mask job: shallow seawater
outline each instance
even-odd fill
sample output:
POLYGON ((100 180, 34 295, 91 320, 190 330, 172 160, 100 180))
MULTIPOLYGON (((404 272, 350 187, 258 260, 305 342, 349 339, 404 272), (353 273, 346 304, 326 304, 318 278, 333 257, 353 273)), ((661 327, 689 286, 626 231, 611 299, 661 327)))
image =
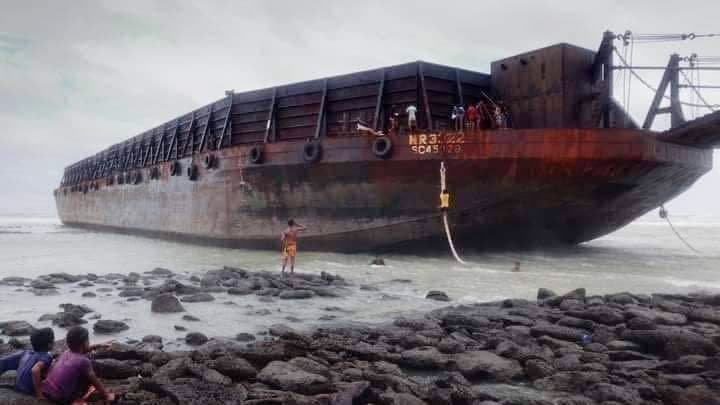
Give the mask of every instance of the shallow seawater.
MULTIPOLYGON (((184 304, 189 313, 200 318, 202 322, 184 322, 181 315, 151 314, 148 300, 129 302, 113 293, 100 293, 94 298, 80 298, 83 292, 105 287, 100 285, 86 289, 64 285, 59 296, 37 297, 26 291, 15 291, 16 287, 0 286, 0 321, 22 319, 35 323, 41 314, 59 312, 58 304, 66 302, 89 305, 107 319, 126 320, 131 329, 112 338, 139 338, 152 332, 172 339, 186 334, 174 330, 174 324, 209 335, 229 337, 241 332, 259 333, 274 323, 285 323, 299 329, 331 322, 383 322, 392 316, 415 311, 428 311, 448 304, 423 299, 428 290, 443 290, 458 304, 504 299, 508 297, 534 299, 538 288, 544 287, 563 292, 579 287, 587 288, 589 294, 625 291, 641 293, 662 292, 720 291, 720 221, 709 218, 674 218, 676 229, 702 253, 696 254, 681 244, 667 224, 653 217, 646 217, 606 237, 572 248, 515 252, 461 252, 467 266, 458 263, 442 250, 433 255, 382 255, 387 267, 368 266, 374 255, 303 252, 301 239, 297 271, 312 273, 328 272, 342 276, 355 284, 348 297, 262 302, 255 296, 232 296, 217 293, 215 302, 184 304), (362 284, 375 284, 381 291, 364 291, 357 288, 362 284), (521 272, 510 272, 515 261, 521 262, 521 272), (327 315, 337 316, 334 320, 318 320, 327 315), (327 311, 326 307, 339 307, 341 311, 327 311)), ((21 276, 30 278, 54 272, 78 274, 139 273, 162 267, 181 273, 183 278, 225 265, 254 270, 279 271, 279 254, 275 252, 208 247, 118 234, 94 232, 65 227, 55 218, 0 217, 0 277, 21 276)))

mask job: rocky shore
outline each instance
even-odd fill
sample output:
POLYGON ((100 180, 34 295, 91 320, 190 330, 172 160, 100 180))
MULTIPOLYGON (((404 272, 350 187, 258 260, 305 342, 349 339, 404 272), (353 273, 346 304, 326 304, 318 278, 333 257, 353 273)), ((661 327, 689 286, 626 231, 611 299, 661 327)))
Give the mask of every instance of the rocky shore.
MULTIPOLYGON (((150 335, 136 342, 117 343, 92 355, 96 372, 118 395, 118 404, 336 404, 341 405, 364 404, 510 404, 515 405, 720 404, 720 295, 635 294, 587 295, 583 288, 562 295, 540 288, 536 300, 509 299, 499 302, 444 307, 423 315, 397 318, 383 325, 321 327, 303 332, 281 324, 270 327, 266 338, 243 333, 233 339, 208 337, 198 332, 187 333, 185 340, 190 349, 165 351, 163 337, 150 335)), ((184 282, 177 281, 169 270, 157 269, 144 274, 93 276, 50 275, 34 280, 7 278, 0 282, 45 294, 59 283, 114 285, 124 297, 148 300, 155 313, 182 313, 188 303, 215 299, 213 293, 253 294, 274 299, 312 299, 319 296, 341 298, 352 284, 331 274, 299 275, 291 279, 275 273, 253 272, 227 267, 184 282)), ((111 335, 128 327, 121 320, 93 319, 93 310, 83 305, 69 304, 42 320, 63 327, 86 323, 98 334, 111 335)), ((36 325, 23 321, 0 322, 2 334, 16 337, 0 344, 0 355, 28 345, 24 339, 36 325)), ((30 405, 43 403, 0 387, 1 404, 30 405)), ((445 301, 452 298, 435 290, 427 298, 445 301)), ((12 377, 8 372, 0 382, 11 385, 12 377)), ((54 350, 62 352, 62 341, 54 350)))

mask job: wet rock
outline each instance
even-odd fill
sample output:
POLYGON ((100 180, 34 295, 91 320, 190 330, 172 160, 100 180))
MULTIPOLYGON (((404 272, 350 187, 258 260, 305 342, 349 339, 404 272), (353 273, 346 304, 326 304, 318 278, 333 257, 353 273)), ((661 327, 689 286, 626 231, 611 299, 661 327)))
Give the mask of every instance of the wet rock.
POLYGON ((622 293, 617 293, 605 296, 605 300, 610 303, 613 303, 621 305, 625 305, 636 304, 638 301, 629 293, 624 292, 622 293))
POLYGON ((203 302, 207 302, 214 301, 215 299, 211 294, 205 293, 200 293, 196 294, 185 296, 181 299, 182 302, 191 303, 203 302))
POLYGON ((646 319, 654 323, 666 325, 683 325, 687 323, 687 317, 682 314, 660 311, 652 309, 640 307, 635 307, 625 310, 625 316, 631 320, 634 318, 641 318, 646 319))
POLYGON ((58 290, 54 288, 43 289, 39 289, 35 288, 33 290, 32 288, 32 293, 37 296, 49 296, 58 295, 60 294, 58 290))
POLYGON ((316 293, 310 290, 305 290, 299 289, 301 290, 290 290, 284 291, 280 293, 279 298, 284 299, 306 299, 314 297, 316 293))
POLYGON ((43 322, 54 321, 58 316, 58 314, 43 314, 38 320, 38 322, 43 322))
POLYGON ((36 290, 51 289, 55 289, 56 287, 55 285, 49 282, 42 280, 38 279, 31 282, 30 286, 36 290))
POLYGON ((433 347, 422 347, 405 351, 401 353, 401 364, 409 367, 421 369, 444 369, 447 365, 449 361, 448 356, 442 353, 433 347))
POLYGON ((331 386, 328 380, 323 376, 307 372, 296 367, 286 362, 280 361, 272 361, 257 375, 257 379, 261 382, 275 388, 298 393, 312 395, 330 391, 331 386))
POLYGON ((378 291, 381 290, 377 287, 372 285, 364 284, 359 286, 360 290, 369 291, 378 291))
POLYGON ((248 342, 253 341, 256 339, 254 335, 249 333, 238 333, 234 339, 240 342, 248 342))
POLYGON ((190 315, 183 315, 182 319, 186 321, 192 322, 196 322, 200 321, 200 319, 194 316, 190 315))
POLYGON ((152 300, 151 311, 157 313, 171 313, 184 312, 185 310, 178 300, 174 295, 167 293, 159 295, 152 300))
POLYGON ((142 342, 147 343, 161 343, 163 342, 163 338, 161 336, 157 335, 147 335, 142 338, 142 342))
POLYGON ((189 345, 194 346, 199 346, 205 344, 209 340, 207 336, 201 333, 197 332, 192 332, 187 334, 185 338, 185 342, 189 345))
POLYGON ((146 274, 157 277, 172 277, 174 274, 171 270, 163 268, 157 267, 152 270, 145 273, 146 274))
POLYGON ((6 388, 0 387, 0 398, 2 398, 2 405, 48 405, 48 402, 36 399, 35 397, 19 393, 15 391, 11 388, 6 388))
POLYGON ((537 294, 537 300, 540 301, 548 299, 557 296, 557 294, 553 291, 549 289, 545 288, 539 288, 537 294))
POLYGON ((584 394, 589 397, 599 402, 612 401, 618 402, 622 404, 639 404, 644 402, 637 391, 627 387, 623 387, 606 383, 598 383, 589 388, 584 394))
POLYGON ((558 325, 581 329, 591 331, 596 327, 594 322, 590 320, 577 318, 569 316, 566 316, 557 321, 558 325))
POLYGON ((8 276, 10 277, 4 277, 1 281, 0 279, 0 284, 11 286, 17 286, 15 287, 23 286, 28 282, 32 280, 26 278, 13 276, 8 276))
POLYGON ((621 312, 605 306, 597 306, 582 310, 573 310, 566 312, 567 315, 577 318, 590 320, 605 325, 616 325, 624 322, 625 318, 621 312))
POLYGON ((446 301, 444 302, 450 301, 450 299, 446 293, 442 291, 434 290, 430 290, 427 294, 425 298, 428 299, 439 301, 446 301))
POLYGON ((96 334, 112 334, 121 332, 129 329, 129 326, 125 323, 120 321, 110 320, 99 320, 93 325, 93 329, 96 334))
POLYGON ((141 288, 126 288, 121 291, 118 295, 120 297, 142 297, 145 293, 145 291, 141 288))
POLYGON ((62 328, 69 328, 80 325, 86 324, 88 322, 82 318, 83 314, 78 314, 78 312, 61 312, 56 315, 52 322, 54 324, 62 328))
POLYGON ((257 371, 249 362, 242 358, 230 356, 222 356, 209 363, 209 367, 236 381, 240 381, 256 377, 257 371))
POLYGON ((227 293, 231 295, 249 295, 254 293, 256 291, 251 288, 252 287, 245 286, 243 287, 232 287, 228 289, 227 293))
POLYGON ((707 355, 713 355, 718 353, 719 349, 713 342, 702 336, 686 330, 664 329, 656 330, 627 330, 623 332, 622 337, 625 340, 631 341, 642 346, 645 351, 662 354, 667 359, 674 360, 679 358, 684 355, 694 354, 707 355))
POLYGON ((181 331, 182 332, 187 331, 187 328, 183 326, 179 325, 174 325, 174 329, 177 331, 181 331))
POLYGON ((137 362, 129 361, 123 361, 112 359, 100 359, 93 361, 93 369, 97 376, 103 379, 124 379, 136 376, 139 374, 139 367, 137 366, 137 362))
POLYGON ((587 331, 575 328, 552 325, 539 325, 531 328, 531 334, 533 337, 548 336, 554 338, 572 342, 580 342, 583 336, 589 334, 587 331))
POLYGON ((720 405, 720 396, 718 393, 717 388, 712 390, 703 385, 696 385, 683 390, 679 395, 677 403, 680 404, 692 404, 715 405, 720 405))
POLYGON ((81 294, 81 297, 86 298, 93 298, 97 296, 95 293, 91 292, 88 291, 81 294))
POLYGON ((561 372, 550 376, 533 381, 533 386, 538 389, 545 390, 583 393, 589 387, 598 383, 607 382, 608 379, 605 373, 597 372, 561 372))
POLYGON ((537 359, 531 359, 526 362, 524 369, 525 373, 530 380, 535 380, 547 377, 553 375, 556 371, 554 367, 550 364, 545 361, 537 359))
POLYGON ((370 265, 377 266, 385 266, 385 263, 383 259, 379 258, 374 258, 370 263, 370 265))
POLYGON ((489 351, 471 351, 453 356, 453 362, 459 372, 466 378, 474 378, 483 377, 490 378, 497 381, 507 381, 519 377, 523 374, 523 369, 517 361, 505 359, 489 351))
POLYGON ((699 308, 691 310, 688 314, 688 319, 698 322, 706 322, 715 324, 720 326, 720 310, 716 309, 706 308, 699 308))
POLYGON ((647 318, 641 317, 637 317, 630 319, 627 323, 627 328, 634 330, 652 330, 657 329, 657 325, 651 320, 647 318))
POLYGON ((382 394, 380 398, 383 404, 392 405, 426 405, 426 402, 409 393, 399 393, 390 391, 382 394))
POLYGON ((0 322, 0 332, 5 335, 13 337, 16 336, 27 336, 32 334, 35 329, 32 325, 25 321, 9 321, 7 322, 0 322))

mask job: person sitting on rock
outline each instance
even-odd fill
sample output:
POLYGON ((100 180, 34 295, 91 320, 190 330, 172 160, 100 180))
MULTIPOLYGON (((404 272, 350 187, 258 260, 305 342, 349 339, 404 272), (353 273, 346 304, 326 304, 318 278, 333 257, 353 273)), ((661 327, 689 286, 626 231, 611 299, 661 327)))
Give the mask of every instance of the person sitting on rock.
POLYGON ((110 402, 115 401, 115 395, 106 389, 95 374, 90 359, 86 356, 90 352, 104 345, 90 345, 88 330, 77 325, 69 330, 66 337, 66 342, 69 350, 63 353, 51 369, 42 387, 42 393, 46 399, 59 404, 86 405, 95 392, 102 396, 105 401, 110 402))
POLYGON ((32 349, 20 352, 0 358, 0 375, 7 371, 16 370, 15 390, 28 395, 34 395, 41 399, 43 398, 41 391, 42 379, 52 362, 52 355, 48 352, 52 349, 54 342, 54 331, 50 328, 44 328, 33 331, 30 338, 32 349))

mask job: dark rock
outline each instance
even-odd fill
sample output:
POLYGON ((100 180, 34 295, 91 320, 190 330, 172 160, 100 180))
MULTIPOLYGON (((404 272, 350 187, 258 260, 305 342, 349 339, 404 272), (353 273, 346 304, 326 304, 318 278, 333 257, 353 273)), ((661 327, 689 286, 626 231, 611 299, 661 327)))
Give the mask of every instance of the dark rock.
POLYGON ((153 276, 160 277, 171 277, 174 275, 172 271, 168 269, 158 267, 152 270, 145 273, 145 274, 149 274, 153 276))
POLYGON ((563 300, 572 299, 572 300, 576 300, 584 302, 586 298, 586 292, 585 288, 578 288, 567 293, 562 296, 563 300))
POLYGON ((177 331, 182 331, 180 332, 187 331, 187 328, 183 326, 179 325, 174 325, 174 329, 177 331))
POLYGON ((369 291, 378 291, 380 290, 378 287, 366 284, 362 284, 364 285, 360 285, 360 290, 369 291))
POLYGON ((247 380, 245 379, 255 378, 257 374, 257 370, 247 361, 243 358, 230 356, 222 356, 209 363, 209 367, 236 381, 247 380))
POLYGON ((427 294, 425 298, 428 299, 439 301, 450 301, 450 299, 446 293, 442 291, 434 290, 430 290, 427 294))
POLYGON ((112 359, 100 359, 93 361, 93 369, 97 376, 103 379, 124 379, 136 376, 139 374, 139 369, 132 361, 123 361, 112 359))
POLYGON ((401 353, 401 363, 406 366, 421 369, 444 369, 447 365, 450 358, 433 347, 420 347, 414 349, 408 350, 401 353))
POLYGON ((248 342, 253 341, 256 339, 255 336, 249 333, 238 333, 235 338, 237 341, 244 342, 248 342))
POLYGON ((627 323, 627 328, 634 330, 652 330, 657 329, 657 325, 651 320, 647 318, 641 317, 637 317, 630 319, 627 323))
POLYGON ((624 322, 625 318, 621 312, 605 306, 594 306, 596 307, 591 307, 584 310, 572 310, 567 312, 567 315, 583 319, 591 320, 597 323, 608 325, 616 325, 624 322))
POLYGON ((456 368, 464 377, 469 378, 486 377, 498 381, 507 381, 519 377, 523 374, 523 369, 517 361, 505 359, 489 351, 470 351, 458 355, 454 355, 452 360, 456 368))
POLYGON ((688 314, 688 319, 698 322, 706 322, 715 324, 720 326, 720 311, 716 308, 698 308, 691 310, 688 314))
POLYGON ((48 289, 40 289, 34 288, 33 290, 32 288, 32 293, 37 296, 49 296, 58 295, 60 294, 58 290, 54 288, 48 289))
POLYGON ((314 297, 316 293, 310 290, 305 290, 299 289, 301 290, 290 290, 284 291, 280 293, 279 298, 284 299, 306 299, 314 297))
POLYGON ((9 321, 7 322, 0 322, 0 332, 5 335, 13 337, 14 336, 27 336, 32 334, 35 329, 32 325, 25 321, 9 321))
POLYGON ((185 342, 189 345, 194 346, 199 346, 205 344, 209 340, 206 335, 203 334, 198 332, 192 332, 187 334, 185 338, 185 342))
POLYGON ((686 330, 676 329, 660 329, 656 330, 627 330, 622 333, 622 339, 634 342, 642 346, 645 351, 662 354, 667 359, 673 360, 689 354, 712 355, 718 353, 719 349, 713 342, 702 336, 686 330))
POLYGON ((49 405, 49 402, 44 401, 36 399, 35 397, 16 392, 11 387, 0 387, 0 397, 3 405, 49 405))
POLYGON ((633 307, 626 310, 625 314, 627 318, 643 318, 657 324, 670 325, 683 325, 687 323, 687 318, 685 315, 677 313, 665 312, 647 308, 639 307, 633 307))
POLYGON ((614 351, 625 350, 639 351, 643 349, 639 344, 627 341, 619 340, 610 341, 606 346, 608 350, 616 350, 614 351))
POLYGON ((35 289, 37 290, 50 289, 54 289, 57 287, 52 283, 40 279, 36 279, 31 282, 30 286, 35 289))
POLYGON ((533 337, 548 336, 558 339, 573 342, 580 342, 583 336, 589 334, 588 332, 580 329, 553 325, 539 325, 531 328, 531 334, 533 337))
POLYGON ((250 287, 244 286, 246 287, 232 287, 228 289, 227 293, 231 295, 247 295, 252 294, 256 291, 250 287))
POLYGON ((627 293, 615 293, 617 294, 606 295, 605 298, 607 302, 622 305, 626 305, 635 304, 638 302, 631 294, 627 293))
POLYGON ((590 331, 594 329, 595 325, 593 321, 585 319, 576 318, 574 317, 566 316, 557 321, 558 325, 581 329, 590 331))
POLYGON ((576 392, 580 393, 585 391, 589 387, 595 384, 608 381, 605 373, 597 372, 561 372, 550 376, 533 381, 533 386, 539 389, 544 390, 572 392, 576 392))
POLYGON ((91 292, 87 291, 89 292, 86 292, 82 293, 81 297, 86 298, 93 298, 97 296, 95 293, 91 292))
POLYGON ((183 302, 189 303, 206 302, 214 301, 215 299, 211 294, 205 293, 197 293, 199 294, 188 295, 190 296, 185 296, 180 300, 183 302))
POLYGON ((118 295, 120 297, 142 297, 145 293, 144 289, 138 288, 126 288, 121 291, 118 295))
POLYGON ((524 369, 526 374, 530 380, 535 380, 553 375, 556 371, 554 367, 550 364, 542 360, 536 359, 531 359, 526 362, 524 369))
POLYGON ((147 335, 142 338, 142 342, 147 343, 162 343, 163 339, 161 336, 157 335, 147 335))
POLYGON ((381 266, 385 266, 385 263, 383 259, 379 258, 374 258, 370 263, 370 265, 381 266))
POLYGON ((183 315, 182 319, 186 321, 192 322, 196 322, 200 321, 200 319, 194 316, 190 315, 183 315))
POLYGON ((153 299, 151 307, 151 311, 157 313, 171 313, 184 312, 185 310, 177 298, 173 295, 168 293, 164 293, 159 295, 153 299))
POLYGON ((120 321, 108 320, 99 320, 93 325, 93 329, 96 334, 111 334, 121 332, 129 329, 129 326, 125 323, 120 321))
POLYGON ((58 314, 43 314, 38 320, 38 322, 42 322, 53 321, 58 317, 58 314))
POLYGON ((537 294, 537 300, 540 301, 557 296, 557 294, 553 291, 549 289, 543 288, 539 288, 537 294))
POLYGON ((54 324, 62 328, 69 328, 80 325, 86 324, 88 322, 82 318, 83 314, 78 314, 78 312, 61 312, 56 315, 52 322, 54 324))
POLYGON ((275 388, 298 393, 312 395, 330 391, 331 386, 329 382, 325 377, 302 370, 288 363, 280 361, 272 361, 257 375, 257 379, 261 382, 275 388))
POLYGON ((605 383, 598 383, 589 388, 584 394, 589 397, 599 402, 614 401, 624 404, 639 404, 644 402, 637 391, 627 387, 622 387, 605 383))

